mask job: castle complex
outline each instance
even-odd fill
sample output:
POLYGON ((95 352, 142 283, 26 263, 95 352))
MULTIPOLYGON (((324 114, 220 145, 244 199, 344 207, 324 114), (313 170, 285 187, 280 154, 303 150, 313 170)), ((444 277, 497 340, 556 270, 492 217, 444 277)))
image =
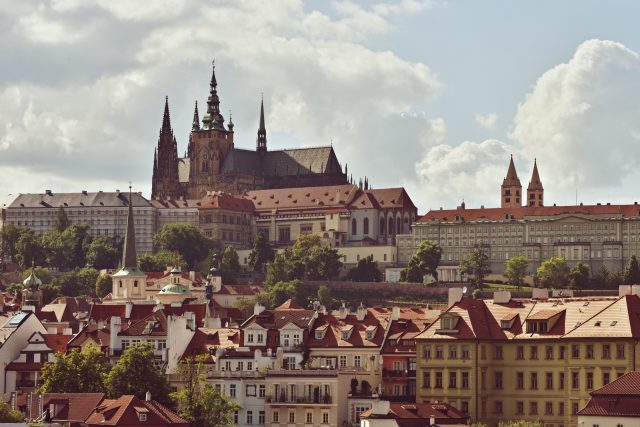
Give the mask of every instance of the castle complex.
POLYGON ((332 146, 269 151, 267 147, 267 136, 264 114, 264 105, 262 101, 255 151, 236 148, 234 142, 234 125, 230 118, 227 126, 221 113, 214 66, 210 84, 210 92, 207 102, 207 111, 200 124, 198 106, 196 102, 186 158, 179 158, 176 139, 171 126, 168 99, 165 102, 164 115, 154 159, 152 185, 152 199, 174 199, 178 198, 199 199, 211 191, 222 191, 232 194, 240 194, 250 190, 270 188, 290 188, 348 184, 346 165, 343 171, 332 146))

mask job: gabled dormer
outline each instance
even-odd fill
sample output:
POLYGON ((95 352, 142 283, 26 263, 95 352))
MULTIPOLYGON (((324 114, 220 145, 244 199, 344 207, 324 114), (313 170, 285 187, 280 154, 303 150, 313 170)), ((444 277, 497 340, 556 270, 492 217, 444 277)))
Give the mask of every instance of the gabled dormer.
POLYGON ((512 328, 515 322, 518 317, 518 313, 512 312, 504 316, 500 319, 500 325, 501 329, 506 330, 508 330, 512 328))
POLYGON ((549 332, 555 325, 561 317, 565 310, 542 310, 532 314, 526 320, 526 333, 534 333, 543 334, 549 332))
POLYGON ((354 325, 345 325, 340 328, 340 338, 345 341, 349 340, 354 329, 354 325))
POLYGON ((323 324, 325 325, 320 326, 315 329, 314 334, 315 339, 320 340, 324 339, 327 330, 329 325, 327 324, 323 324))
POLYGON ((377 326, 373 325, 369 325, 371 326, 367 326, 365 330, 365 336, 367 340, 373 340, 376 334, 377 330, 377 326))
POLYGON ((440 324, 438 329, 436 329, 436 333, 441 334, 455 334, 459 333, 458 324, 460 320, 459 314, 447 312, 442 314, 439 320, 440 324))

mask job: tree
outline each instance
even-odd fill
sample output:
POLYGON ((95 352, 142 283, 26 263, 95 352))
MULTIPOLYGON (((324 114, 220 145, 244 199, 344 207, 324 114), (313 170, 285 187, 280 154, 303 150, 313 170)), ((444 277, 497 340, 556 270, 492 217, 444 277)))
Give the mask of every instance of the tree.
POLYGON ((610 273, 608 269, 607 269, 605 265, 602 265, 596 272, 594 276, 594 278, 595 284, 600 286, 603 288, 608 288, 610 283, 610 273))
POLYGON ((377 262, 373 261, 373 256, 368 256, 359 260, 356 267, 351 268, 345 277, 345 280, 353 281, 358 282, 379 282, 381 279, 381 274, 378 268, 377 262))
POLYGON ((118 250, 107 236, 97 236, 92 239, 88 246, 86 257, 87 264, 96 269, 112 269, 116 267, 118 260, 118 250))
POLYGON ((208 255, 209 251, 214 245, 213 240, 205 237, 201 230, 195 226, 190 224, 166 224, 155 237, 155 242, 159 245, 162 250, 178 252, 186 262, 189 269, 193 269, 196 263, 202 260, 208 255))
POLYGON ((262 271, 265 265, 273 261, 275 256, 275 252, 269 243, 266 237, 263 233, 259 233, 257 237, 254 239, 253 248, 249 255, 249 264, 253 269, 255 271, 262 271))
POLYGON ((590 272, 587 264, 581 262, 577 264, 570 270, 569 277, 572 284, 575 289, 586 289, 589 285, 590 272))
POLYGON ((39 288, 42 293, 42 303, 45 305, 50 303, 56 298, 60 295, 60 288, 53 284, 42 284, 39 288))
POLYGON ((287 257, 287 252, 292 251, 288 248, 282 253, 277 253, 273 261, 268 264, 265 278, 264 282, 265 286, 268 286, 277 283, 277 282, 289 280, 290 275, 288 274, 287 257))
MULTIPOLYGON (((53 280, 53 276, 50 270, 44 267, 37 266, 33 271, 36 276, 41 280, 43 284, 50 284, 53 280)), ((22 276, 23 281, 32 273, 32 269, 27 269, 23 271, 22 276)))
POLYGON ((99 275, 99 272, 95 268, 89 267, 85 267, 77 270, 76 274, 78 286, 80 290, 80 295, 93 295, 95 292, 95 285, 99 275))
POLYGON ((188 267, 187 264, 182 257, 177 251, 161 251, 155 254, 147 254, 141 255, 138 259, 138 265, 141 270, 147 272, 152 272, 165 271, 167 267, 178 267, 185 271, 188 267))
POLYGON ((517 420, 512 420, 510 421, 503 422, 501 421, 498 425, 498 427, 543 427, 544 424, 540 421, 517 420))
POLYGON ((98 297, 103 298, 112 292, 112 288, 113 284, 111 276, 107 274, 100 274, 96 280, 95 285, 95 292, 98 297))
POLYGON ((222 278, 223 283, 234 283, 238 274, 241 272, 241 268, 238 255, 235 249, 231 246, 227 246, 223 252, 220 263, 220 271, 222 278))
POLYGON ((487 253, 487 247, 482 244, 476 244, 466 259, 460 263, 462 273, 465 274, 474 276, 477 285, 481 285, 483 280, 491 271, 489 257, 487 253))
POLYGON ((537 270, 537 274, 541 287, 554 288, 561 288, 567 285, 569 281, 570 270, 566 260, 562 258, 555 257, 543 262, 537 270))
POLYGON ((53 227, 57 232, 61 233, 70 226, 70 222, 64 209, 61 205, 57 212, 56 218, 54 221, 53 227))
POLYGON ((98 271, 90 267, 86 267, 81 269, 77 269, 73 271, 67 272, 55 279, 53 283, 63 295, 68 296, 93 295, 96 288, 96 282, 99 275, 98 271))
POLYGON ((234 303, 234 307, 238 309, 242 312, 244 319, 249 318, 253 313, 254 307, 256 303, 255 298, 241 297, 236 299, 234 303))
POLYGON ((426 275, 430 275, 437 281, 438 279, 437 268, 440 262, 442 255, 442 248, 435 242, 426 240, 422 242, 409 262, 409 267, 416 266, 423 276, 426 275))
POLYGON ((629 260, 625 269, 624 274, 624 284, 640 284, 640 265, 636 257, 636 255, 632 255, 629 260))
POLYGON ((45 254, 41 243, 41 239, 37 236, 33 230, 24 228, 26 229, 20 229, 20 234, 15 246, 16 254, 16 258, 22 268, 25 269, 29 267, 33 263, 40 265, 45 265, 45 254))
POLYGON ((56 354, 54 362, 47 363, 42 367, 41 379, 43 383, 40 388, 40 392, 56 393, 81 393, 104 392, 105 388, 104 379, 110 368, 109 362, 106 356, 94 347, 89 346, 80 351, 76 348, 67 354, 61 353, 56 354))
POLYGON ((21 283, 13 283, 6 287, 6 292, 10 295, 14 297, 17 297, 23 293, 24 287, 21 283))
POLYGON ((524 279, 527 273, 527 259, 523 256, 516 256, 509 259, 505 262, 505 275, 510 283, 519 287, 521 287, 524 283, 524 279))
POLYGON ((2 244, 1 252, 6 256, 10 258, 13 262, 17 262, 17 243, 21 233, 21 229, 17 228, 11 223, 5 225, 0 230, 0 241, 2 244))
POLYGON ((45 232, 41 237, 42 246, 45 253, 46 261, 48 266, 62 269, 66 267, 67 261, 61 232, 54 229, 45 232))
POLYGON ((192 427, 229 426, 233 426, 233 413, 239 410, 240 406, 231 400, 219 390, 207 383, 204 373, 203 358, 199 357, 195 359, 190 358, 180 363, 175 372, 185 386, 180 391, 172 393, 172 397, 177 400, 179 407, 179 415, 190 422, 192 427))
POLYGON ((325 285, 321 285, 318 289, 317 294, 317 296, 319 303, 328 309, 331 309, 334 304, 334 300, 331 295, 330 289, 325 285))
POLYGON ((144 399, 147 391, 153 392, 154 400, 168 406, 173 406, 173 402, 169 396, 170 389, 165 372, 156 365, 153 347, 146 343, 129 346, 125 351, 116 364, 111 370, 106 378, 105 383, 109 396, 116 399, 122 395, 134 395, 140 399, 144 399))
POLYGON ((17 410, 12 409, 8 402, 0 401, 0 423, 24 423, 24 414, 17 410))
POLYGON ((405 268, 400 272, 400 282, 419 283, 424 283, 424 276, 422 272, 418 266, 413 264, 405 268))
POLYGON ((307 298, 309 295, 305 292, 303 283, 299 280, 294 280, 290 281, 282 281, 268 287, 267 291, 270 297, 270 307, 276 307, 280 305, 290 298, 303 307, 307 305, 307 298))
POLYGON ((64 266, 57 266, 60 268, 68 268, 70 269, 82 267, 86 266, 86 257, 87 249, 90 239, 88 232, 89 228, 89 225, 76 223, 69 226, 61 233, 61 237, 63 246, 63 251, 66 262, 64 266))

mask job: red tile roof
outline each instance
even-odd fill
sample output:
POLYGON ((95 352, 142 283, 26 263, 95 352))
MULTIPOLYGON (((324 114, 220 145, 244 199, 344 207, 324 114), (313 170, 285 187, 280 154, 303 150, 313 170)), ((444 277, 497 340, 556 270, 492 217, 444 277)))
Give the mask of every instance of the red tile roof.
POLYGON ((55 353, 62 352, 66 352, 67 347, 67 343, 74 337, 73 335, 53 334, 42 334, 48 347, 52 349, 55 353))
POLYGON ((274 309, 275 310, 292 310, 290 309, 297 310, 302 310, 303 308, 298 304, 290 298, 279 306, 274 309))
POLYGON ((253 212, 254 206, 250 200, 225 194, 217 194, 212 196, 208 196, 202 199, 201 209, 222 209, 247 212, 253 212))
MULTIPOLYGON (((45 393, 43 396, 43 410, 48 408, 52 405, 58 406, 58 412, 51 413, 52 421, 67 421, 84 422, 105 397, 105 393, 45 393)), ((26 394, 19 393, 17 397, 17 406, 22 412, 27 412, 27 405, 26 394)), ((31 413, 40 415, 38 405, 38 399, 33 399, 31 413)))
POLYGON ((263 287, 256 285, 222 285, 221 290, 215 293, 217 295, 237 295, 252 296, 264 291, 263 287))
POLYGON ((358 320, 355 314, 348 314, 344 319, 340 319, 336 316, 331 314, 324 314, 319 316, 314 323, 314 326, 307 340, 307 347, 312 348, 343 347, 359 347, 363 348, 380 347, 384 338, 385 330, 387 323, 385 319, 375 316, 368 311, 362 320, 358 320), (371 338, 367 338, 367 328, 375 327, 375 332, 371 338), (322 338, 316 338, 315 333, 316 329, 323 330, 322 338), (343 332, 348 332, 348 338, 343 339, 343 332))
POLYGON ((92 341, 98 345, 104 350, 109 348, 110 344, 110 329, 107 327, 103 328, 99 328, 94 323, 86 326, 67 343, 67 348, 79 348, 88 340, 92 341))
POLYGON ((226 348, 239 346, 240 330, 235 328, 221 328, 217 329, 205 328, 198 328, 195 333, 184 352, 182 356, 183 358, 192 357, 203 354, 211 354, 211 350, 219 347, 226 348))
POLYGON ((243 329, 252 324, 257 324, 266 329, 279 329, 287 324, 292 323, 303 329, 307 328, 313 317, 315 312, 312 310, 307 310, 293 309, 291 310, 266 310, 257 315, 253 315, 242 324, 241 328, 243 329))
POLYGON ((435 422, 449 425, 453 423, 460 423, 466 425, 468 417, 454 407, 446 403, 391 403, 389 412, 386 414, 378 414, 374 413, 374 409, 370 409, 362 413, 360 417, 364 419, 394 419, 400 427, 424 426, 426 421, 428 426, 431 418, 435 418, 435 422))
POLYGON ((189 423, 164 406, 154 401, 144 401, 132 395, 126 395, 114 400, 105 399, 93 412, 86 420, 86 424, 90 426, 109 425, 170 425, 184 427, 188 427, 189 423), (140 421, 137 413, 144 413, 148 416, 146 421, 140 421))
POLYGON ((587 416, 630 417, 628 416, 640 417, 640 372, 635 371, 628 373, 597 390, 590 392, 592 397, 584 408, 578 412, 578 415, 587 416))

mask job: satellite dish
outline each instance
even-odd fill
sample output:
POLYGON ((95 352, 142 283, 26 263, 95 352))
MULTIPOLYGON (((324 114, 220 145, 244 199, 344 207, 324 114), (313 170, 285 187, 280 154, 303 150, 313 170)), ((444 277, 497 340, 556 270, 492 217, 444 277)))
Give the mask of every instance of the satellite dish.
POLYGON ((463 295, 467 293, 468 289, 466 286, 465 287, 464 286, 462 290, 463 294, 463 295))

